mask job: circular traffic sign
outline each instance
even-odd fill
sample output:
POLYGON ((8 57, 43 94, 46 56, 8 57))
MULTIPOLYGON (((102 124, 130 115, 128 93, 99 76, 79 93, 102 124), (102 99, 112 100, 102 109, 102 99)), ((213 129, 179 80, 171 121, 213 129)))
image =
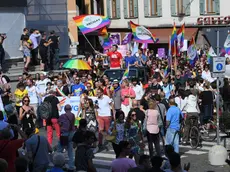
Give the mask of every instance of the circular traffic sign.
POLYGON ((216 66, 216 68, 219 72, 220 71, 223 69, 223 64, 222 63, 218 63, 216 66))

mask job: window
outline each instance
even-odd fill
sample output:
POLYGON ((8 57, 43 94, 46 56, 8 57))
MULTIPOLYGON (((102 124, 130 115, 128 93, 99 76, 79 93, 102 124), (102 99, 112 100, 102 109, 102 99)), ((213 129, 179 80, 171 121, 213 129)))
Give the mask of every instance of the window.
POLYGON ((190 0, 171 0, 171 15, 174 16, 186 16, 190 15, 190 4, 191 4, 190 0))
POLYGON ((138 16, 138 0, 123 0, 124 8, 124 18, 137 18, 138 16))
POLYGON ((129 4, 129 15, 130 17, 134 17, 134 0, 128 0, 129 4))
POLYGON ((117 14, 116 7, 116 0, 112 0, 112 18, 116 18, 117 14))
POLYGON ((162 0, 144 0, 144 6, 145 16, 148 17, 153 17, 162 16, 162 0))
POLYGON ((120 0, 107 0, 107 15, 109 18, 113 18, 117 19, 115 18, 120 18, 120 0))
POLYGON ((177 5, 177 14, 184 14, 184 11, 185 7, 183 5, 183 0, 178 0, 176 1, 177 5))
POLYGON ((200 0, 200 14, 203 15, 211 15, 211 14, 215 15, 220 14, 219 0, 200 0))

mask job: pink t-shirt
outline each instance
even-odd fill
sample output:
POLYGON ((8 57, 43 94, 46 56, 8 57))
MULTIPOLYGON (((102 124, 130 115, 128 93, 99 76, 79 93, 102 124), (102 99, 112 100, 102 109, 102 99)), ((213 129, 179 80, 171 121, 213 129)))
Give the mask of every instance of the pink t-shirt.
MULTIPOLYGON (((121 96, 127 96, 128 95, 132 97, 135 97, 135 91, 131 88, 122 88, 121 91, 121 96)), ((129 98, 125 98, 123 102, 122 100, 122 104, 128 106, 130 102, 129 103, 129 98)))
POLYGON ((113 160, 111 165, 112 171, 113 172, 126 172, 131 168, 137 167, 136 166, 136 164, 134 160, 127 158, 118 158, 114 160, 113 160))
POLYGON ((146 127, 148 132, 152 134, 156 134, 159 133, 158 120, 159 114, 158 110, 153 109, 149 109, 146 111, 147 121, 147 127, 146 127))

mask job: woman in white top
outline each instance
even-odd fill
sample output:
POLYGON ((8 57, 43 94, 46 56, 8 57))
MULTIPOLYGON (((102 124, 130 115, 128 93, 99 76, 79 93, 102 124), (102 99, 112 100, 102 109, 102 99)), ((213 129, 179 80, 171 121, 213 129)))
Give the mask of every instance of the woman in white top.
POLYGON ((175 98, 175 103, 176 103, 178 108, 183 112, 184 112, 186 103, 187 101, 187 99, 185 90, 181 89, 179 89, 178 92, 177 96, 175 98))
POLYGON ((198 125, 198 114, 200 113, 198 103, 198 99, 195 93, 194 93, 189 90, 188 91, 188 95, 185 107, 185 112, 186 110, 187 116, 185 122, 185 126, 184 130, 183 141, 184 144, 187 144, 189 140, 189 133, 190 129, 192 126, 191 127, 191 123, 190 121, 192 117, 193 119, 194 117, 195 121, 194 125, 198 125))

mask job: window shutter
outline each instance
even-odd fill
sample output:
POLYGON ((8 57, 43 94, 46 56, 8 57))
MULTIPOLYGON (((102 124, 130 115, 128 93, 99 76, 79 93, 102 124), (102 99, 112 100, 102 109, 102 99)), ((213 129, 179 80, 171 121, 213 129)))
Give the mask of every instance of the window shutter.
POLYGON ((108 18, 111 18, 111 13, 112 9, 111 8, 111 0, 107 0, 107 14, 108 18))
POLYGON ((157 0, 157 16, 162 16, 162 0, 157 0))
POLYGON ((144 0, 144 7, 145 17, 148 17, 149 15, 149 3, 150 5, 149 0, 144 0))
POLYGON ((186 16, 189 16, 190 14, 190 0, 183 0, 183 9, 186 16))
POLYGON ((116 0, 116 12, 117 16, 115 17, 120 18, 120 0, 116 0))
POLYGON ((171 15, 173 16, 177 16, 176 7, 176 0, 171 0, 171 15))
POLYGON ((215 12, 216 14, 220 14, 220 7, 219 0, 215 0, 214 4, 215 3, 214 5, 215 7, 215 12))
POLYGON ((124 18, 128 18, 128 13, 127 4, 127 0, 123 0, 124 10, 124 18))
POLYGON ((200 13, 201 15, 205 14, 205 0, 200 0, 200 13))
POLYGON ((138 17, 138 0, 134 0, 134 17, 138 17))

